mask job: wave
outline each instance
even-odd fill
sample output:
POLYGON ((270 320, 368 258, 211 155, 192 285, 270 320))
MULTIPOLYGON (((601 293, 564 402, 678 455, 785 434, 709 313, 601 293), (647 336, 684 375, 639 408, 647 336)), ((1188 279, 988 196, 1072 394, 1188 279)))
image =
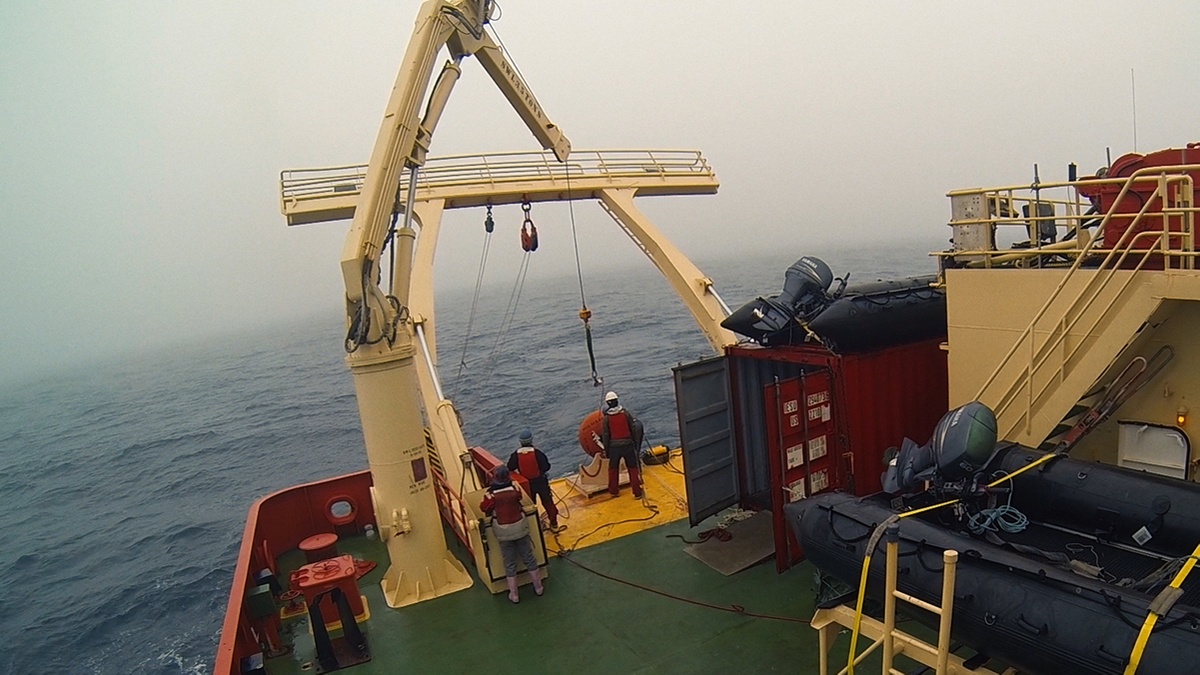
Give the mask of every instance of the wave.
POLYGON ((134 442, 118 450, 116 455, 118 459, 141 454, 147 451, 177 447, 185 447, 198 442, 216 438, 216 432, 209 430, 203 431, 191 431, 178 433, 168 436, 147 441, 134 442))

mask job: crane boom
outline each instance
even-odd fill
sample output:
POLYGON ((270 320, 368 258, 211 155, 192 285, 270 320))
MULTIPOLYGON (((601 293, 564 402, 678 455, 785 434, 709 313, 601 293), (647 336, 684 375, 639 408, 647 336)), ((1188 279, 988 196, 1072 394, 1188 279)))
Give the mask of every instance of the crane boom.
POLYGON ((447 550, 434 488, 437 473, 461 468, 433 465, 424 417, 448 413, 422 406, 412 327, 407 324, 415 234, 412 227, 417 173, 425 163, 433 132, 461 71, 459 64, 468 56, 478 55, 485 68, 545 149, 552 149, 561 161, 571 152, 567 138, 549 121, 526 84, 485 31, 493 0, 427 0, 421 7, 376 139, 342 254, 342 265, 350 330, 345 343, 355 387, 373 485, 374 512, 391 562, 380 583, 388 606, 397 607, 469 587, 474 582, 461 563, 447 550), (380 256, 389 237, 395 235, 394 296, 385 295, 380 286, 380 256), (409 169, 408 193, 404 200, 405 222, 394 228, 392 215, 400 211, 401 174, 409 169), (451 56, 430 89, 436 57, 444 46, 451 56))
POLYGON ((519 74, 494 43, 489 36, 485 35, 476 55, 481 64, 545 150, 551 150, 560 162, 566 162, 571 150, 570 142, 562 132, 548 119, 532 93, 519 74))
MULTIPOLYGON (((397 194, 403 168, 416 169, 423 165, 435 126, 456 79, 459 61, 474 54, 544 149, 552 150, 560 161, 565 161, 570 151, 570 142, 546 116, 534 94, 485 29, 492 0, 427 0, 421 7, 374 146, 355 215, 343 249, 342 270, 351 317, 367 295, 377 296, 378 261, 390 229, 391 216, 397 206, 397 194), (418 116, 432 79, 435 60, 443 45, 449 49, 453 60, 443 69, 443 75, 430 94, 424 118, 418 116)), ((377 300, 368 304, 376 311, 392 312, 388 304, 377 300)), ((375 321, 374 326, 383 327, 387 322, 375 321)))

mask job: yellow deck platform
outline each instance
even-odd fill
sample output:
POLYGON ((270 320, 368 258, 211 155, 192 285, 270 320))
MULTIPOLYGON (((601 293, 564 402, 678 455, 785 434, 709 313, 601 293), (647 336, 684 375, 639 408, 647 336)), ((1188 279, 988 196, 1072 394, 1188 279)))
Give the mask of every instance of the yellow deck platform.
POLYGON ((669 462, 659 465, 642 465, 643 487, 643 499, 635 499, 630 488, 623 485, 619 496, 614 497, 605 492, 589 496, 579 485, 577 475, 552 480, 551 485, 559 510, 559 524, 568 526, 564 531, 555 534, 546 529, 547 550, 551 553, 581 549, 685 518, 688 513, 680 453, 678 449, 671 452, 669 462))

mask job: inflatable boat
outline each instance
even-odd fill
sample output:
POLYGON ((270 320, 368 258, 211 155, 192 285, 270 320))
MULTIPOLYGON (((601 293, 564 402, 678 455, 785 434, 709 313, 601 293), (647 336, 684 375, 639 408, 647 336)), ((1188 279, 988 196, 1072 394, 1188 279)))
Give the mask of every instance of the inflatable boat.
POLYGON ((721 323, 723 327, 765 345, 790 345, 818 341, 836 353, 855 353, 944 336, 946 332, 946 307, 944 291, 934 286, 936 275, 932 275, 850 284, 841 279, 837 289, 830 290, 835 280, 828 266, 819 259, 807 256, 801 258, 786 271, 784 286, 780 294, 757 298, 736 310, 721 323))
MULTIPOLYGON (((840 493, 822 495, 788 505, 788 520, 808 559, 820 569, 850 585, 858 585, 871 534, 889 518, 930 505, 952 503, 901 519, 899 589, 932 603, 940 601, 942 551, 959 551, 953 620, 953 638, 1024 673, 1123 673, 1152 606, 1159 615, 1139 655, 1139 673, 1192 673, 1200 665, 1200 573, 1186 574, 1200 538, 1200 487, 1193 483, 1046 453, 1017 445, 1004 445, 988 456, 935 448, 929 453, 908 453, 933 467, 919 478, 930 489, 906 494, 881 493, 862 498, 840 493), (967 468, 956 477, 944 468, 967 468)), ((867 585, 867 598, 883 599, 885 555, 872 555, 867 585)), ((916 619, 936 627, 936 616, 912 609, 916 619)), ((905 463, 903 451, 892 469, 905 463)))

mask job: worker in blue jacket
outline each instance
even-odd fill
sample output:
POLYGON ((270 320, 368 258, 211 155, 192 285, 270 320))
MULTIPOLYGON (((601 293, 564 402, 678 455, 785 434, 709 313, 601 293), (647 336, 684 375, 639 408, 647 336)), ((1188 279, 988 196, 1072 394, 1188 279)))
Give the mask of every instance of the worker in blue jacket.
POLYGON ((549 484, 548 473, 551 465, 546 455, 533 445, 533 435, 528 427, 520 432, 519 439, 520 447, 511 454, 507 462, 508 470, 516 472, 528 480, 533 501, 537 505, 539 496, 548 517, 550 529, 557 533, 566 527, 560 528, 558 521, 558 510, 549 484))

